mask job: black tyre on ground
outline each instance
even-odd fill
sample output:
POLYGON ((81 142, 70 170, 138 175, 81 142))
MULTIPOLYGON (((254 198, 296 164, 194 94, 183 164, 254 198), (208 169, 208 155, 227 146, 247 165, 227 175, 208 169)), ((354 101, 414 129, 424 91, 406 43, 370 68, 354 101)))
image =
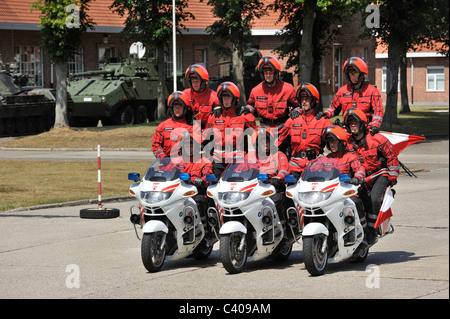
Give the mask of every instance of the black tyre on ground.
POLYGON ((87 209, 81 209, 80 212, 80 218, 89 219, 102 219, 115 218, 120 216, 120 210, 115 208, 105 208, 101 209, 95 208, 89 208, 87 209))

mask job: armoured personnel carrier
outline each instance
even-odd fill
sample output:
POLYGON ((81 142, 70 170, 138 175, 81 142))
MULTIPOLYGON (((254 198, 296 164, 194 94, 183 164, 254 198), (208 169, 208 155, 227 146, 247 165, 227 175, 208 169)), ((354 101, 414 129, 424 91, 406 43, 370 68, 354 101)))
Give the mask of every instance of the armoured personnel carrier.
MULTIPOLYGON (((156 61, 151 59, 143 58, 145 51, 142 47, 140 51, 132 51, 133 45, 130 49, 130 57, 122 61, 105 63, 102 70, 83 72, 69 75, 70 82, 67 90, 72 102, 68 108, 68 113, 70 126, 96 126, 100 119, 103 125, 123 125, 140 124, 155 120, 157 105, 157 93, 159 80, 156 61)), ((171 81, 166 80, 167 85, 163 89, 165 98, 169 95, 168 87, 173 85, 171 81)))
POLYGON ((54 125, 55 117, 55 106, 56 102, 54 90, 45 88, 29 89, 23 89, 21 85, 27 82, 27 76, 22 74, 15 74, 10 71, 7 64, 6 69, 0 68, 0 136, 8 136, 38 133, 48 130, 54 125))

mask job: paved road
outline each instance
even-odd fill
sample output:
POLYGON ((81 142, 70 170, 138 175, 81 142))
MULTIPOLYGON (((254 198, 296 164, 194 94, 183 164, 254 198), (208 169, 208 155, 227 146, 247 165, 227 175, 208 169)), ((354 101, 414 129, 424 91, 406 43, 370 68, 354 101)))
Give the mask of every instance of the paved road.
MULTIPOLYGON (((369 256, 364 264, 344 263, 330 266, 326 275, 312 278, 304 268, 301 244, 296 245, 290 259, 286 262, 277 264, 269 260, 248 263, 247 271, 236 275, 229 275, 221 265, 217 243, 210 259, 202 262, 191 259, 167 262, 159 273, 147 273, 140 260, 140 244, 128 219, 130 202, 110 203, 105 206, 121 209, 121 218, 102 220, 79 219, 79 210, 93 205, 0 213, 0 298, 174 298, 178 300, 171 313, 177 313, 186 302, 193 304, 192 298, 213 299, 231 298, 237 302, 246 298, 266 299, 293 298, 420 298, 449 299, 449 145, 448 140, 422 143, 410 146, 399 157, 407 166, 416 170, 417 179, 402 175, 396 187, 397 193, 393 209, 395 232, 372 247, 369 256)), ((276 302, 263 300, 265 304, 271 304, 273 312, 276 308, 276 302)), ((215 312, 224 312, 222 305, 215 312)), ((209 303, 197 301, 196 305, 209 303)))

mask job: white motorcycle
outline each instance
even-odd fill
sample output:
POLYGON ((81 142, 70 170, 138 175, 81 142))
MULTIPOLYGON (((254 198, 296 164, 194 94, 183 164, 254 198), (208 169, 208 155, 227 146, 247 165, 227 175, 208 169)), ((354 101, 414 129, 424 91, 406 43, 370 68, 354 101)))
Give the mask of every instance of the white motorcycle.
MULTIPOLYGON (((228 165, 218 183, 208 187, 207 195, 215 200, 216 208, 208 208, 208 220, 221 225, 219 232, 220 238, 220 258, 225 269, 232 274, 241 272, 244 268, 247 261, 257 261, 270 256, 277 260, 284 260, 288 258, 292 250, 294 240, 285 240, 285 232, 276 207, 270 196, 276 193, 275 187, 267 183, 268 178, 267 174, 259 174, 259 169, 253 168, 241 169, 247 164, 241 163, 228 165)), ((215 175, 207 175, 207 179, 211 181, 215 179, 215 175)))
POLYGON ((141 249, 141 255, 144 266, 150 272, 155 272, 160 270, 166 260, 174 260, 192 256, 196 259, 207 259, 211 253, 214 243, 218 241, 215 236, 206 231, 201 219, 196 202, 191 198, 198 193, 196 186, 190 184, 190 173, 182 173, 173 163, 163 166, 157 158, 147 170, 143 179, 139 181, 140 177, 138 173, 129 173, 128 179, 137 182, 131 185, 129 191, 139 201, 139 205, 132 205, 130 209, 131 214, 130 221, 134 224, 137 235, 136 225, 140 225, 142 230, 141 249))
MULTIPOLYGON (((305 267, 311 275, 316 276, 324 274, 326 267, 328 263, 336 263, 348 260, 355 262, 364 262, 368 254, 367 245, 361 245, 364 238, 364 233, 355 203, 349 198, 357 194, 358 186, 347 183, 350 179, 349 174, 339 174, 337 163, 326 157, 320 157, 310 164, 303 174, 298 182, 287 187, 285 195, 294 200, 295 208, 288 209, 299 213, 302 226, 303 251, 305 267)), ((393 227, 390 223, 389 217, 377 229, 379 238, 393 232, 393 227)), ((288 174, 285 181, 293 182, 294 177, 288 174)))

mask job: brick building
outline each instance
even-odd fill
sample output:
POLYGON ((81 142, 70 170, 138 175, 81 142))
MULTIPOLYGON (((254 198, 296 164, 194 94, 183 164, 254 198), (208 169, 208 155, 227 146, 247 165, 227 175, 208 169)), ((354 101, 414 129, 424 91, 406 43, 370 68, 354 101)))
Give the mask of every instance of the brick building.
MULTIPOLYGON (((411 50, 406 54, 407 62, 407 84, 409 103, 413 105, 449 105, 449 58, 441 54, 436 50, 432 50, 422 47, 415 51, 411 50)), ((386 100, 386 81, 387 67, 386 69, 388 55, 386 47, 378 46, 376 50, 376 84, 380 91, 385 102, 386 100)), ((398 101, 400 104, 400 74, 399 77, 399 88, 398 101)))
MULTIPOLYGON (((21 72, 35 75, 28 85, 52 87, 55 77, 53 68, 48 57, 40 47, 39 28, 39 10, 29 13, 30 4, 36 0, 1 0, 0 5, 0 56, 4 63, 16 61, 21 72)), ((375 83, 382 91, 385 77, 383 71, 387 61, 380 48, 376 49, 375 42, 370 40, 360 42, 356 40, 358 33, 353 31, 359 27, 359 18, 348 25, 341 26, 341 32, 323 58, 320 73, 320 86, 324 107, 328 106, 338 88, 347 82, 342 73, 342 64, 349 56, 360 56, 367 62, 369 70, 368 78, 371 83, 375 83)), ((97 0, 90 4, 89 15, 96 24, 94 30, 90 30, 84 35, 82 51, 69 64, 69 72, 97 70, 108 57, 127 57, 130 43, 122 43, 120 34, 125 19, 108 9, 113 0, 97 0)), ((195 20, 185 21, 189 31, 177 36, 177 71, 183 71, 192 63, 200 63, 206 66, 211 76, 222 75, 227 72, 226 66, 210 66, 221 62, 209 48, 210 38, 204 29, 215 20, 206 2, 190 0, 187 10, 195 15, 195 20)), ((408 78, 414 76, 413 104, 428 103, 448 105, 448 58, 443 58, 432 52, 416 52, 409 55, 408 78)), ((252 30, 253 37, 252 43, 258 46, 263 55, 272 54, 274 49, 280 44, 280 40, 274 35, 283 28, 283 23, 277 23, 277 14, 269 14, 254 22, 252 30)), ((167 75, 172 74, 172 59, 169 55, 167 62, 167 75)), ((297 77, 294 77, 294 86, 298 85, 297 77)), ((280 60, 284 70, 286 61, 280 60)))

